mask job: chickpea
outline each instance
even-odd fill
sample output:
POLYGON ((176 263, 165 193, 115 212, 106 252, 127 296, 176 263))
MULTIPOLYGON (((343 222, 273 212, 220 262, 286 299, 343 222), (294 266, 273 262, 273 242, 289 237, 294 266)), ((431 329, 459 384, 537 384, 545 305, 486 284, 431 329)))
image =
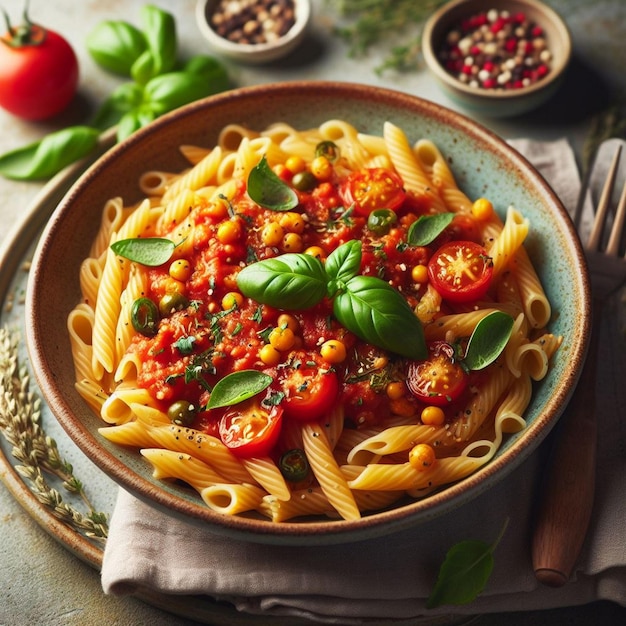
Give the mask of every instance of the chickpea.
POLYGON ((183 282, 187 281, 191 275, 191 265, 188 260, 184 259, 177 259, 170 264, 169 271, 169 275, 176 280, 183 282))
POLYGON ((419 471, 425 471, 432 467, 436 461, 436 455, 433 447, 428 444, 420 443, 412 448, 409 453, 409 464, 415 469, 419 471))
POLYGON ((287 232, 302 234, 305 228, 305 223, 304 219, 301 214, 294 212, 290 211, 283 214, 280 218, 279 223, 283 228, 287 232))
POLYGON ((224 244, 231 244, 236 242, 242 235, 242 228, 241 223, 237 220, 229 220, 223 222, 218 226, 217 233, 217 240, 224 244))
POLYGON ((421 415, 421 419, 422 423, 426 425, 441 426, 445 421, 445 415, 444 411, 440 407, 434 406, 428 406, 423 409, 421 415))
POLYGON ((269 366, 274 366, 279 364, 281 360, 281 353, 275 348, 271 344, 266 344, 259 350, 259 357, 261 361, 265 364, 269 366))
POLYGON ((304 246, 301 235, 297 233, 293 232, 287 232, 284 236, 282 240, 282 245, 281 247, 284 252, 298 253, 301 252, 304 246))
POLYGON ((315 257, 321 261, 325 261, 326 257, 325 251, 319 246, 310 246, 304 250, 304 253, 315 257))
POLYGON ((428 280, 428 270, 426 265, 420 265, 416 265, 412 268, 411 272, 411 276, 413 281, 418 284, 425 284, 428 280))
POLYGON ((406 387, 404 383, 400 381, 394 381, 387 384, 386 389, 387 396, 392 400, 396 400, 401 398, 405 395, 406 391, 406 387))
POLYGON ((493 215, 494 209, 493 205, 488 199, 484 198, 478 198, 473 204, 471 210, 472 214, 477 220, 484 221, 489 219, 493 215))
POLYGON ((347 350, 345 344, 338 340, 328 340, 321 345, 320 354, 325 361, 330 364, 337 364, 343 362, 347 356, 347 350))
POLYGON ((322 181, 327 181, 331 178, 333 171, 333 167, 327 157, 323 156, 319 156, 312 161, 310 169, 311 173, 315 176, 317 180, 322 181))
POLYGON ((299 323, 296 318, 289 314, 284 313, 279 315, 277 322, 278 327, 283 328, 287 328, 291 330, 294 334, 298 331, 299 327, 299 323))
POLYGON ((270 222, 263 227, 261 234, 261 242, 267 246, 273 247, 277 246, 282 242, 284 235, 284 230, 278 222, 270 222))
POLYGON ((229 310, 235 308, 241 308, 244 302, 244 296, 239 292, 229 292, 222 298, 221 305, 223 310, 229 310))
POLYGON ((287 351, 292 349, 295 343, 295 334, 289 327, 275 327, 270 333, 268 339, 270 345, 282 352, 287 351))
POLYGON ((292 174, 296 174, 305 171, 306 165, 304 159, 298 156, 291 156, 287 158, 284 164, 287 170, 292 174))

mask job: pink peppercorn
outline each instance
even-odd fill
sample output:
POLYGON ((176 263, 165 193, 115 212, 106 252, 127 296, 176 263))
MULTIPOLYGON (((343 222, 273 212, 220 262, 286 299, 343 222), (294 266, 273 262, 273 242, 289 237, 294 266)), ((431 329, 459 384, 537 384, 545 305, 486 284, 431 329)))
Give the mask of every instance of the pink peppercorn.
POLYGON ((493 8, 462 19, 449 33, 443 46, 438 55, 442 64, 447 71, 463 82, 477 88, 502 90, 522 88, 544 78, 550 71, 549 61, 551 57, 545 37, 544 29, 522 12, 511 14, 507 11, 493 8))

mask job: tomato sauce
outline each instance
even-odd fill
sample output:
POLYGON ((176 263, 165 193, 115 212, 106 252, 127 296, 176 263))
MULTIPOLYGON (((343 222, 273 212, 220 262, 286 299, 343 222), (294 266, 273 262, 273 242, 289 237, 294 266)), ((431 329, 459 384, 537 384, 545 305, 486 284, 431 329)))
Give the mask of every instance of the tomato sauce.
MULTIPOLYGON (((337 401, 343 403, 348 423, 356 427, 376 423, 393 413, 397 404, 385 391, 390 381, 404 381, 403 360, 364 342, 342 327, 333 317, 331 301, 325 299, 310 310, 288 312, 296 323, 294 343, 288 350, 279 351, 278 362, 262 358, 271 331, 279 325, 280 310, 258 303, 238 292, 236 279, 239 271, 250 263, 279 256, 287 251, 306 252, 314 249, 325 258, 340 245, 351 240, 362 241, 361 274, 381 278, 400 292, 413 309, 427 286, 412 277, 412 267, 427 264, 434 247, 407 245, 407 229, 430 208, 425 199, 408 194, 402 188, 393 190, 394 225, 385 233, 373 233, 368 227, 368 211, 377 206, 376 189, 359 189, 360 198, 368 192, 366 209, 346 202, 345 176, 336 175, 329 181, 321 182, 309 191, 298 191, 299 205, 292 212, 284 213, 262 208, 249 199, 244 182, 238 185, 236 194, 219 210, 207 201, 194 208, 188 218, 193 227, 188 241, 175 254, 183 254, 193 270, 186 281, 171 280, 168 263, 150 270, 150 291, 145 295, 157 302, 173 288, 184 296, 186 305, 162 317, 155 337, 136 336, 131 347, 144 363, 137 382, 163 405, 164 410, 175 400, 186 399, 199 409, 193 427, 216 433, 217 421, 224 412, 204 410, 213 385, 229 373, 252 369, 266 372, 279 381, 285 369, 300 367, 303 362, 322 372, 332 372, 340 382, 337 401), (338 340, 346 348, 346 357, 341 363, 327 363, 320 355, 320 347, 329 340, 338 340), (275 222, 283 231, 281 242, 275 243, 264 229, 275 222), (291 251, 286 244, 289 233, 293 247, 291 251)), ((408 393, 401 411, 413 410, 418 415, 421 404, 408 393)), ((265 394, 276 394, 279 389, 273 384, 265 394)), ((171 230, 156 235, 168 238, 171 230)))

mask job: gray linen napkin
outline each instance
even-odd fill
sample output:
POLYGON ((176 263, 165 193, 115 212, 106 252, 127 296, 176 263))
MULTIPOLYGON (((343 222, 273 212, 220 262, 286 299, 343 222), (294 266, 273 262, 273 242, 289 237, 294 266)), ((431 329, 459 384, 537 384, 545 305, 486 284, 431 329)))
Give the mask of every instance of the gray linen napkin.
MULTIPOLYGON (((622 495, 626 492, 626 428, 619 419, 625 412, 623 381, 618 380, 626 364, 625 351, 607 349, 625 342, 616 325, 607 323, 601 342, 607 347, 599 379, 607 383, 599 399, 602 422, 599 438, 598 487, 591 529, 572 582, 558 590, 541 586, 534 577, 530 557, 530 537, 534 502, 546 450, 543 446, 502 482, 457 510, 413 529, 375 540, 329 547, 286 547, 237 542, 157 512, 120 489, 104 554, 101 583, 106 594, 125 595, 148 589, 165 594, 203 594, 232 603, 238 610, 254 614, 290 616, 325 624, 372 624, 371 619, 400 624, 430 616, 529 610, 575 605, 605 598, 626 605, 626 503, 622 495), (425 610, 425 604, 447 550, 456 542, 471 539, 493 542, 508 517, 510 523, 495 553, 495 568, 484 592, 470 605, 425 610)), ((575 158, 566 139, 548 143, 517 140, 510 142, 539 169, 570 211, 574 212, 580 184, 575 158)))

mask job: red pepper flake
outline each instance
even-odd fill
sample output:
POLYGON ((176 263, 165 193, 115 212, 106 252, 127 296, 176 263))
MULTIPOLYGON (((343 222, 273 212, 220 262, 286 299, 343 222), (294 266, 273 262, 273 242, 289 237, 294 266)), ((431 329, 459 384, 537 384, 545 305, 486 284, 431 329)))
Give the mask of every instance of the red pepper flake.
POLYGON ((444 68, 451 74, 463 82, 484 89, 519 89, 542 79, 549 74, 551 54, 547 46, 544 29, 538 24, 534 22, 523 12, 511 14, 507 11, 493 8, 467 17, 461 20, 448 34, 438 56, 444 68))

